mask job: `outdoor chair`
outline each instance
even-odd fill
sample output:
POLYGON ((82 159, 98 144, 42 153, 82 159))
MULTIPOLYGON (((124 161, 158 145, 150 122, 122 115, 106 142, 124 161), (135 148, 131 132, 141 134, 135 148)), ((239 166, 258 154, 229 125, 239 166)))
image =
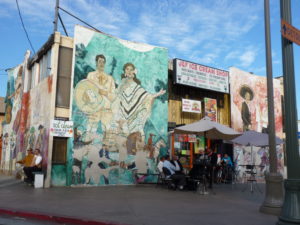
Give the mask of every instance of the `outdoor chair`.
POLYGON ((176 186, 170 176, 171 176, 171 173, 168 168, 164 167, 163 166, 163 171, 164 172, 160 173, 159 177, 158 181, 159 180, 163 187, 167 187, 169 189, 176 189, 176 186))

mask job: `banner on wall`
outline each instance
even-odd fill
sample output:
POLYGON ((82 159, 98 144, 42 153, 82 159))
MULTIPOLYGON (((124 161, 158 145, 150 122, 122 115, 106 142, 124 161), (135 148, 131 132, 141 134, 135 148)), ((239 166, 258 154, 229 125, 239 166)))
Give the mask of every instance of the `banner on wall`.
POLYGON ((186 61, 179 59, 173 59, 174 76, 174 80, 177 84, 181 84, 211 90, 225 93, 229 93, 229 72, 222 70, 202 65, 186 61))
POLYGON ((206 116, 208 116, 213 121, 217 121, 217 101, 216 99, 208 98, 204 98, 205 115, 206 116))
POLYGON ((196 113, 200 114, 201 112, 201 101, 192 100, 186 99, 182 99, 182 111, 185 112, 189 112, 196 113))
POLYGON ((73 137, 73 121, 68 121, 56 120, 52 120, 50 126, 50 134, 51 136, 64 137, 73 137))

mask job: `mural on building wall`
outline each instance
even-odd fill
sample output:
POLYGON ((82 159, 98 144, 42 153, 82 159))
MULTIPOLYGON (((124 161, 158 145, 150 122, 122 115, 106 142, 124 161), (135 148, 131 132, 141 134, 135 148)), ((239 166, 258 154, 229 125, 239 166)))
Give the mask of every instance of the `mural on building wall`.
POLYGON ((68 146, 68 184, 85 184, 96 185, 119 184, 132 184, 138 179, 146 181, 152 181, 156 178, 148 174, 156 172, 157 155, 166 153, 167 133, 167 65, 167 49, 126 41, 89 30, 76 25, 75 32, 75 60, 73 80, 72 118, 74 122, 74 137, 68 146))
MULTIPOLYGON (((268 120, 267 89, 266 77, 254 75, 236 68, 230 68, 231 106, 231 120, 232 128, 240 132, 251 130, 262 132, 267 132, 268 120)), ((268 157, 268 148, 263 148, 253 147, 252 156, 251 155, 251 147, 239 146, 234 146, 234 159, 236 164, 239 165, 252 164, 259 165, 258 169, 259 175, 263 176, 264 171, 269 167, 268 157)), ((275 124, 276 136, 283 138, 281 91, 280 80, 273 79, 274 95, 274 102, 275 124)), ((283 146, 277 146, 278 170, 283 174, 283 146)))
MULTIPOLYGON (((27 149, 31 148, 34 149, 39 148, 43 157, 43 167, 45 168, 47 164, 49 127, 50 126, 49 113, 49 100, 52 92, 47 87, 49 82, 52 78, 48 77, 40 82, 37 86, 28 92, 24 92, 23 83, 25 79, 24 74, 25 63, 24 63, 14 68, 8 70, 8 76, 7 93, 5 101, 6 105, 5 119, 3 125, 3 141, 2 145, 1 168, 2 170, 10 172, 18 171, 19 166, 16 162, 24 157, 27 149)), ((25 56, 24 62, 26 62, 30 54, 28 51, 25 56)))
POLYGON ((3 125, 3 131, 4 137, 3 141, 2 146, 1 169, 11 171, 15 169, 15 164, 17 152, 20 151, 20 142, 18 134, 19 133, 19 129, 21 113, 21 108, 22 94, 23 84, 22 79, 24 71, 23 70, 23 65, 21 64, 7 71, 8 74, 7 93, 5 100, 6 105, 5 110, 5 119, 3 125))

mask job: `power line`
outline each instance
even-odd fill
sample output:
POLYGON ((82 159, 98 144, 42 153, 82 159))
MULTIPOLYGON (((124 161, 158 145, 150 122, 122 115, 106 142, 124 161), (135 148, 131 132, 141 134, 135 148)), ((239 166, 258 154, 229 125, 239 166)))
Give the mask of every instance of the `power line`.
POLYGON ((30 45, 35 55, 35 51, 32 44, 30 40, 27 32, 25 28, 25 25, 24 25, 20 10, 18 2, 18 0, 16 0, 16 4, 17 4, 18 11, 22 25, 24 30, 29 43, 30 43, 30 45))
POLYGON ((104 33, 100 31, 96 28, 87 23, 74 15, 60 7, 57 7, 60 9, 71 16, 75 18, 81 22, 85 24, 95 30, 101 33, 104 33))
POLYGON ((59 13, 58 12, 58 17, 61 23, 63 28, 66 35, 68 36, 68 34, 63 22, 59 13))

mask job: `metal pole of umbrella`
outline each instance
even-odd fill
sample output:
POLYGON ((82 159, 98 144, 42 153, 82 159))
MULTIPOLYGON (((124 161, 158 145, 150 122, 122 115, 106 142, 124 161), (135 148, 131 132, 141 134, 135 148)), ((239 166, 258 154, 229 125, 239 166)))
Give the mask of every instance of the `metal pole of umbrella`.
POLYGON ((270 11, 269 0, 265 0, 264 3, 265 27, 265 39, 266 51, 267 85, 268 107, 268 122, 269 144, 269 152, 270 170, 265 173, 266 185, 266 189, 265 198, 263 203, 260 208, 260 212, 271 214, 278 215, 280 214, 283 201, 283 178, 281 174, 277 172, 277 158, 275 138, 274 108, 273 85, 272 63, 271 50, 270 24, 270 11))

